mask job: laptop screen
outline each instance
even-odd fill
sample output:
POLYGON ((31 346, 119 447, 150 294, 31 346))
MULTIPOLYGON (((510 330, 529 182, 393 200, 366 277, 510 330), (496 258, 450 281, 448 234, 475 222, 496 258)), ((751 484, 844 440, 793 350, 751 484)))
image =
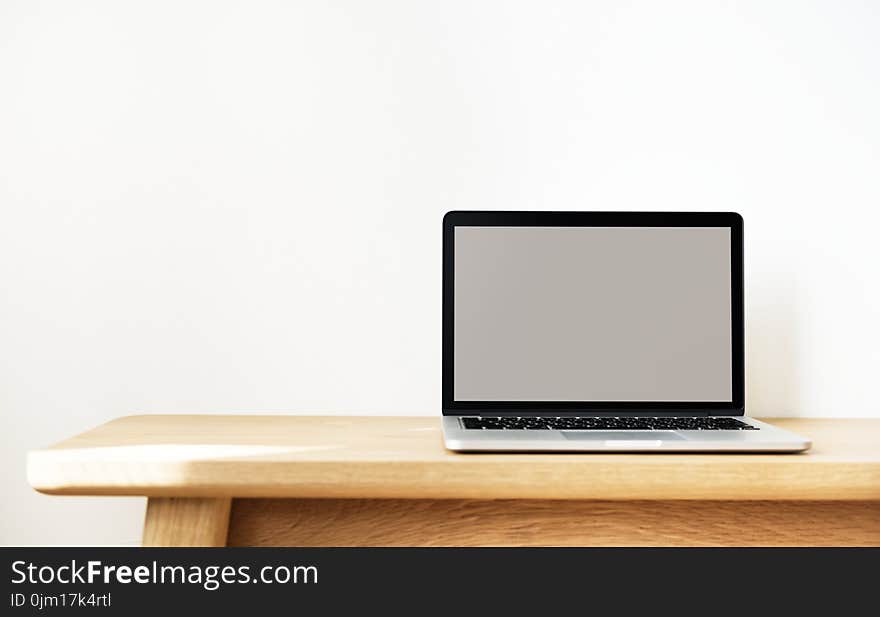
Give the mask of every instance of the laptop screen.
POLYGON ((731 229, 727 227, 550 227, 458 226, 454 228, 453 401, 731 402, 732 398, 731 229))

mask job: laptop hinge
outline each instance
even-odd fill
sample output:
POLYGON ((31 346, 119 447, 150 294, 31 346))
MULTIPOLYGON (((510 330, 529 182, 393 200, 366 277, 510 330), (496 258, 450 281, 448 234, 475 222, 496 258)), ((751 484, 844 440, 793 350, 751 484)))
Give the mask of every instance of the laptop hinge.
POLYGON ((443 415, 462 416, 505 417, 525 417, 532 416, 541 417, 580 416, 613 417, 655 417, 659 416, 696 417, 733 415, 725 410, 710 411, 702 410, 539 410, 519 410, 509 411, 487 410, 460 410, 450 411, 446 410, 443 415))

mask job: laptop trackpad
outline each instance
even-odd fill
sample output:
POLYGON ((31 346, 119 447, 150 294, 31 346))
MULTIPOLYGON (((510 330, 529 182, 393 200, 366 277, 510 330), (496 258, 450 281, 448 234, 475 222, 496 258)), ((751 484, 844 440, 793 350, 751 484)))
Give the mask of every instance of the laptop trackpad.
POLYGON ((589 430, 585 431, 560 431, 566 439, 573 440, 606 441, 651 441, 655 442, 662 441, 674 441, 685 440, 684 437, 672 431, 604 431, 589 430))

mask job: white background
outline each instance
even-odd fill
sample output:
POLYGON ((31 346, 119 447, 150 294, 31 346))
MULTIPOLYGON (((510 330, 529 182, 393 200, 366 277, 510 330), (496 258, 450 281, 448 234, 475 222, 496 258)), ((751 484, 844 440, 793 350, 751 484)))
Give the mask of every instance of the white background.
POLYGON ((753 415, 879 416, 877 386, 880 349, 878 262, 880 187, 880 14, 877 2, 631 2, 339 0, 287 1, 49 2, 1 0, 0 5, 0 411, 2 419, 0 543, 137 543, 143 514, 142 499, 49 498, 32 492, 25 481, 25 453, 121 415, 139 412, 255 412, 437 415, 440 397, 440 223, 448 209, 737 210, 746 219, 748 411, 753 415))

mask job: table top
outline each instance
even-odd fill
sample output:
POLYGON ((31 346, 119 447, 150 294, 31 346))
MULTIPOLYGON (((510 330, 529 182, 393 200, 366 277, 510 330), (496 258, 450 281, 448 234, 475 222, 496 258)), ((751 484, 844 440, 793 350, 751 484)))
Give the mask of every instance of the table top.
POLYGON ((439 417, 196 415, 140 415, 120 418, 50 447, 28 453, 28 479, 34 488, 42 493, 72 495, 219 496, 244 497, 626 499, 819 500, 880 500, 880 419, 769 419, 765 420, 813 439, 813 449, 802 454, 465 454, 449 452, 443 447, 439 417))

